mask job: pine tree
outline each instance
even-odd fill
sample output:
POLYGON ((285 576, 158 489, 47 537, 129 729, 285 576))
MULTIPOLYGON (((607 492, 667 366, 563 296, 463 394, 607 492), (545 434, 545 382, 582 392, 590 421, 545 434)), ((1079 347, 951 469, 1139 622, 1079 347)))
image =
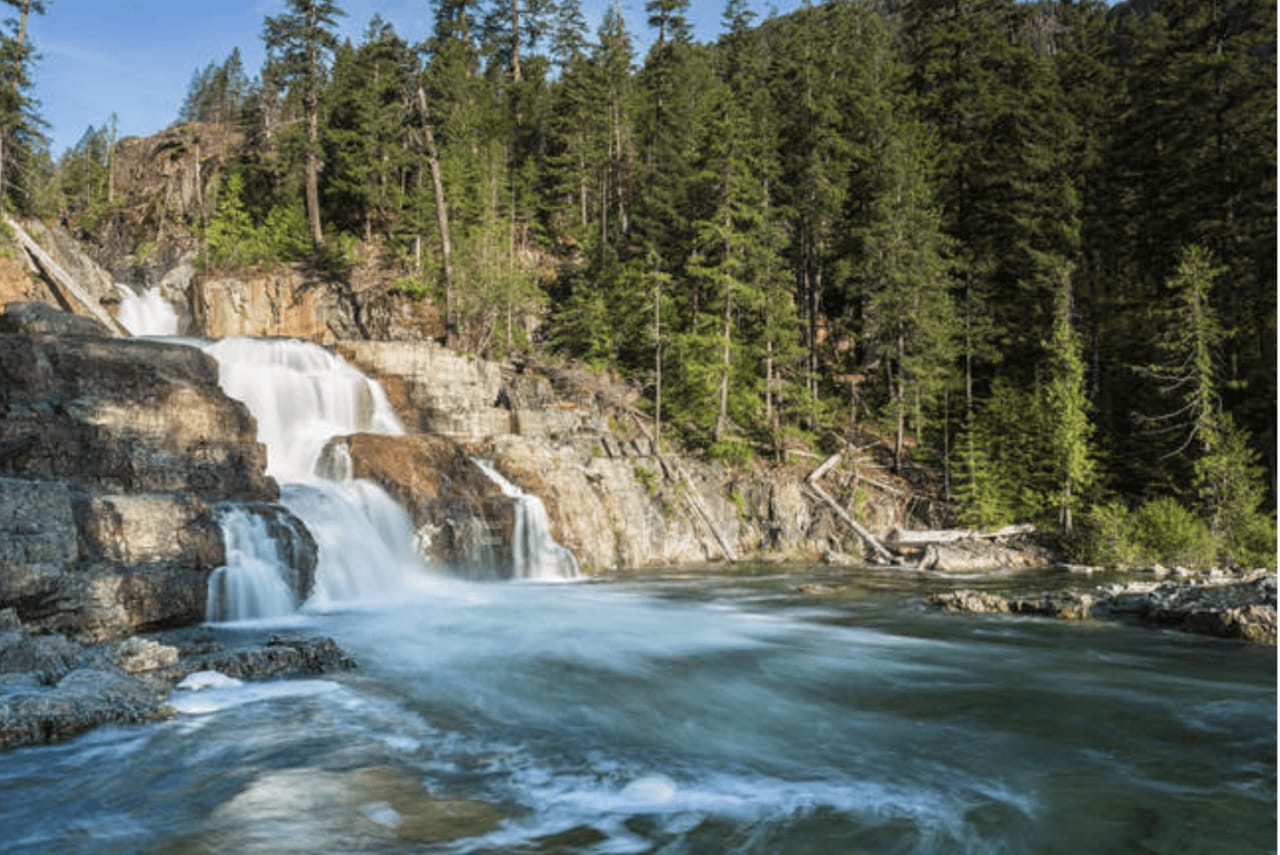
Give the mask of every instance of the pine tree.
POLYGON ((1156 434, 1177 443, 1166 455, 1190 461, 1193 492, 1212 531, 1226 542, 1229 549, 1255 551, 1259 530, 1266 528, 1259 512, 1265 493, 1255 451, 1249 447, 1248 436, 1224 409, 1220 393, 1222 382, 1221 348, 1227 338, 1209 298, 1216 280, 1226 272, 1212 253, 1196 244, 1183 249, 1178 267, 1166 286, 1177 302, 1167 313, 1155 349, 1164 357, 1160 363, 1147 367, 1144 373, 1156 381, 1164 395, 1174 399, 1177 408, 1143 418, 1156 434))
POLYGON ((358 50, 345 43, 336 51, 332 81, 325 94, 327 121, 324 136, 327 166, 326 194, 331 222, 363 234, 365 240, 372 240, 376 229, 383 234, 390 231, 404 204, 403 189, 411 155, 405 145, 405 128, 414 62, 408 47, 391 25, 376 16, 370 23, 358 50))
POLYGON ((302 103, 306 131, 303 154, 303 169, 305 200, 312 241, 318 247, 323 246, 324 240, 320 206, 319 177, 323 167, 319 133, 321 100, 321 91, 324 84, 328 61, 337 45, 336 19, 345 14, 333 0, 286 0, 287 13, 265 19, 263 37, 267 50, 270 73, 283 85, 295 90, 302 103))
POLYGON ((6 4, 15 8, 19 16, 17 20, 5 22, 14 28, 11 33, 0 36, 0 213, 4 212, 11 191, 19 190, 19 207, 30 210, 32 198, 19 176, 23 165, 29 167, 45 141, 41 129, 44 123, 35 111, 36 103, 30 92, 32 85, 29 68, 35 51, 27 37, 30 15, 45 13, 45 0, 3 0, 6 4))
POLYGON ((1048 348, 1049 357, 1048 382, 1043 388, 1043 404, 1051 431, 1047 437, 1050 489, 1060 529, 1065 535, 1072 535, 1078 510, 1088 501, 1088 492, 1095 482, 1095 455, 1092 448, 1093 429, 1088 416, 1088 401, 1085 388, 1085 368, 1078 336, 1073 326, 1070 270, 1065 268, 1060 273, 1060 284, 1055 299, 1055 316, 1048 348))

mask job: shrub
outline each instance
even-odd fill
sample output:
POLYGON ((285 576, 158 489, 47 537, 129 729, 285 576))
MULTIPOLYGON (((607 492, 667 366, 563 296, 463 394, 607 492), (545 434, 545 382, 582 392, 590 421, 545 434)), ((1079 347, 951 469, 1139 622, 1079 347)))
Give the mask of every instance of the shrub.
POLYGON ((1171 497, 1162 497, 1145 502, 1134 513, 1134 533, 1138 549, 1144 560, 1195 568, 1209 567, 1214 563, 1217 553, 1215 540, 1206 522, 1198 517, 1171 497))

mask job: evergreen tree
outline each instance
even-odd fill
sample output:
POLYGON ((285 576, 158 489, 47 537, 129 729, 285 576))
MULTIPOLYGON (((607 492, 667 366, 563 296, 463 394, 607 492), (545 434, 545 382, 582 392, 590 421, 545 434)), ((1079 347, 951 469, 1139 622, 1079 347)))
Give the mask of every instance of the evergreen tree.
POLYGON ((346 43, 336 51, 331 85, 326 89, 327 121, 324 135, 327 161, 326 199, 331 210, 330 221, 362 234, 366 241, 372 240, 376 229, 386 235, 404 205, 403 188, 409 161, 404 132, 414 59, 407 45, 390 25, 377 16, 369 23, 363 42, 357 50, 346 43))
POLYGON ((265 19, 263 37, 268 53, 268 65, 272 75, 284 85, 294 90, 301 101, 306 129, 303 150, 303 172, 305 199, 312 242, 319 248, 325 243, 320 208, 319 177, 323 167, 319 133, 320 121, 321 92, 327 71, 327 63, 337 45, 336 19, 345 14, 333 0, 286 0, 287 12, 265 19))
POLYGON ((6 21, 13 31, 0 35, 0 212, 4 211, 11 193, 16 191, 20 209, 31 210, 32 195, 21 177, 25 167, 28 174, 35 174, 34 163, 45 143, 41 129, 45 124, 36 112, 36 102, 31 94, 32 83, 30 73, 34 50, 27 36, 30 15, 45 13, 45 0, 3 0, 7 5, 13 7, 19 15, 16 21, 6 21))
POLYGON ((1060 285, 1055 298, 1055 317, 1049 342, 1049 378, 1043 389, 1043 404, 1050 430, 1047 443, 1050 482, 1048 486, 1060 529, 1066 535, 1072 535, 1077 512, 1088 499, 1088 492, 1095 482, 1095 458, 1091 440, 1093 431, 1088 414, 1088 403, 1085 387, 1085 370, 1079 339, 1073 327, 1070 270, 1064 268, 1060 273, 1060 285))

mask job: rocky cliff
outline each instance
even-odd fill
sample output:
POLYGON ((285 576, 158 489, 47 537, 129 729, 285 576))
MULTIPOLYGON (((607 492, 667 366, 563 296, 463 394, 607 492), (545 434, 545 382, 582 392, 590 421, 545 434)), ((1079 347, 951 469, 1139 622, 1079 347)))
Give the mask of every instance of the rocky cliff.
POLYGON ((185 624, 203 620, 208 575, 225 561, 217 511, 223 503, 257 502, 274 509, 263 513, 288 513, 273 504, 279 487, 264 475, 265 455, 248 412, 219 389, 216 365, 201 351, 177 344, 113 338, 94 321, 56 312, 41 304, 10 304, 0 319, 0 571, 0 605, 13 607, 27 626, 89 638, 121 635, 141 629, 185 624))
MULTIPOLYGON (((732 474, 720 467, 658 452, 629 407, 625 392, 597 383, 597 393, 552 372, 541 373, 462 356, 430 342, 343 341, 336 350, 382 383, 405 425, 420 436, 401 438, 358 436, 346 441, 357 475, 378 481, 408 508, 418 527, 428 559, 474 569, 490 555, 500 563, 509 555, 510 515, 498 509, 510 503, 480 473, 472 458, 487 458, 511 481, 544 500, 556 538, 573 551, 585 572, 731 559, 813 559, 830 552, 861 554, 858 540, 826 510, 813 505, 803 486, 803 471, 789 468, 732 474)), ((896 525, 902 518, 890 512, 885 522, 896 525)))

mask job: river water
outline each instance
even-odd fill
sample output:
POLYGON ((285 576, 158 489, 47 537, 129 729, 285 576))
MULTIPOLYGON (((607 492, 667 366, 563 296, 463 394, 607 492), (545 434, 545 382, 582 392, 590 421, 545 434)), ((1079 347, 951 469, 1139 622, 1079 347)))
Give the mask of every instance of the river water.
MULTIPOLYGON (((454 578, 419 561, 408 516, 379 486, 351 478, 343 447, 328 440, 358 431, 401 432, 378 385, 312 344, 235 339, 201 345, 219 360, 223 387, 251 408, 287 505, 307 524, 321 547, 315 592, 300 612, 272 574, 277 552, 247 514, 226 513, 229 564, 214 576, 225 589, 210 617, 258 619, 216 624, 223 643, 259 643, 277 630, 330 635, 358 659, 359 670, 321 678, 251 684, 203 673, 173 692, 174 718, 155 725, 104 728, 69 743, 0 754, 0 852, 73 853, 632 853, 1250 853, 1276 850, 1276 649, 1119 625, 940 615, 921 610, 918 598, 955 582, 909 571, 762 568, 620 575, 594 581, 477 583, 454 578), (836 593, 814 598, 798 590, 804 582, 826 585, 836 593)), ((577 567, 532 515, 524 528, 527 555, 553 556, 513 575, 570 579, 577 567)), ((1061 585, 1061 576, 1013 582, 963 580, 963 584, 1061 585)), ((528 497, 508 483, 513 502, 528 497)))
MULTIPOLYGON (((900 571, 760 568, 738 572, 645 573, 571 584, 472 584, 427 574, 392 601, 310 613, 285 620, 288 631, 329 633, 358 658, 358 671, 315 679, 241 685, 209 676, 206 688, 175 690, 176 717, 161 724, 103 729, 70 743, 0 755, 0 849, 9 852, 641 852, 690 853, 1081 852, 1238 853, 1274 851, 1276 812, 1276 661, 1274 649, 1122 625, 935 614, 920 609, 917 597, 950 582, 900 571), (800 581, 836 582, 840 592, 816 599, 795 590, 800 581)), ((271 628, 254 625, 218 628, 223 640, 264 636, 271 628)))

